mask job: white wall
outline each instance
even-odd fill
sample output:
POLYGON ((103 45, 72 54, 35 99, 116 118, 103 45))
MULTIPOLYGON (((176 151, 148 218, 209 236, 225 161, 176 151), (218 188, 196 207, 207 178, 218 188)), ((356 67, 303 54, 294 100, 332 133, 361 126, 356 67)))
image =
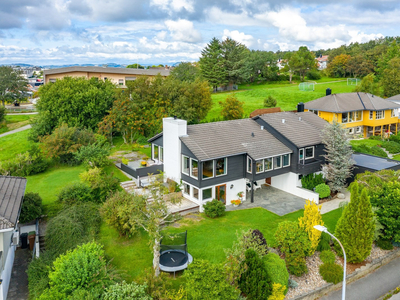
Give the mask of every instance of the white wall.
POLYGON ((14 259, 16 246, 11 246, 11 237, 13 233, 13 231, 9 231, 11 232, 4 232, 0 233, 2 237, 3 254, 5 259, 4 268, 1 273, 2 284, 0 286, 0 300, 7 299, 7 294, 8 292, 11 275, 14 259))
POLYGON ((290 172, 288 173, 272 177, 271 180, 271 186, 289 193, 302 198, 311 200, 318 204, 319 202, 319 195, 309 190, 305 189, 301 187, 301 180, 299 180, 299 174, 290 172))
POLYGON ((163 136, 164 158, 164 168, 165 176, 172 179, 177 182, 179 182, 181 178, 181 142, 179 137, 187 135, 187 122, 183 120, 171 118, 163 118, 163 136))

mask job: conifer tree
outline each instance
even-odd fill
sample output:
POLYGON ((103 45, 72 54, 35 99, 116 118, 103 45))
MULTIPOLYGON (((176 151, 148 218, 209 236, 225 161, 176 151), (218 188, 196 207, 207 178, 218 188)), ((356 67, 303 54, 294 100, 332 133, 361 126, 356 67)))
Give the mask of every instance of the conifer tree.
POLYGON ((314 228, 315 225, 324 225, 320 211, 322 205, 318 205, 314 202, 310 200, 306 200, 306 203, 304 207, 304 212, 303 217, 299 217, 299 226, 306 232, 311 243, 310 251, 307 254, 311 256, 316 250, 320 240, 321 235, 320 231, 314 228))
MULTIPOLYGON (((374 216, 370 200, 365 189, 359 190, 358 183, 354 182, 351 187, 351 199, 349 203, 345 208, 341 217, 338 221, 336 226, 335 235, 341 242, 346 252, 347 260, 352 263, 359 263, 365 260, 370 254, 372 247, 375 227, 374 216)), ((339 255, 343 256, 340 245, 336 244, 335 248, 339 255)))

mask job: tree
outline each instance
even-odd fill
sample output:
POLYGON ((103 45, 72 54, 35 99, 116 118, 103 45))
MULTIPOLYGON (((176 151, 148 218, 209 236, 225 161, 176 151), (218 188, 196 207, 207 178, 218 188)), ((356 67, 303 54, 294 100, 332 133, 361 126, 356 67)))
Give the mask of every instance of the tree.
POLYGON ((245 51, 245 57, 243 65, 240 71, 243 82, 253 82, 256 80, 260 80, 265 79, 266 75, 271 73, 271 71, 277 73, 276 60, 276 55, 271 51, 267 52, 267 51, 252 50, 250 51, 245 51))
POLYGON ((354 163, 352 159, 353 150, 350 145, 346 134, 346 130, 342 127, 342 125, 335 120, 330 124, 326 125, 322 132, 322 141, 325 146, 325 150, 326 154, 324 156, 327 163, 323 167, 323 171, 330 187, 332 191, 338 191, 346 186, 346 179, 351 176, 354 163))
POLYGON ((379 91, 379 87, 377 83, 376 82, 376 76, 372 73, 370 73, 362 79, 360 84, 355 87, 355 91, 358 92, 362 92, 369 93, 375 95, 377 95, 379 91))
POLYGON ((298 51, 293 54, 290 58, 288 63, 292 66, 295 71, 299 72, 299 74, 302 78, 303 82, 307 70, 315 69, 316 67, 316 62, 314 54, 310 51, 308 49, 306 46, 301 46, 298 51))
POLYGON ((145 67, 139 64, 135 63, 133 64, 127 65, 126 69, 127 68, 140 69, 145 69, 145 67))
POLYGON ((264 99, 264 107, 269 108, 276 107, 277 103, 277 101, 273 96, 269 95, 268 96, 268 97, 264 99))
POLYGON ((248 50, 246 46, 228 37, 224 40, 221 44, 222 55, 224 60, 224 68, 227 73, 226 81, 230 84, 236 84, 242 81, 242 70, 248 50))
POLYGON ((115 85, 109 81, 103 81, 96 78, 86 79, 82 77, 73 78, 71 77, 66 77, 53 83, 46 84, 40 88, 40 98, 36 106, 39 112, 39 116, 35 120, 33 124, 33 133, 36 137, 51 134, 54 129, 64 123, 68 124, 69 127, 87 128, 92 130, 96 129, 98 124, 109 111, 115 99, 115 85))
POLYGON ((390 97, 395 95, 400 94, 400 57, 395 57, 389 61, 388 66, 383 72, 381 83, 383 87, 383 95, 386 97, 390 97))
POLYGON ((148 189, 150 193, 148 197, 137 195, 130 195, 123 191, 109 198, 104 204, 101 210, 105 220, 109 225, 116 226, 132 234, 136 232, 138 228, 141 228, 149 234, 150 240, 149 244, 153 254, 153 267, 155 272, 155 276, 159 275, 160 242, 162 237, 161 229, 164 224, 169 223, 175 220, 173 213, 168 208, 168 204, 179 204, 182 200, 177 197, 163 197, 168 193, 168 189, 163 184, 163 174, 151 177, 151 183, 148 189), (150 201, 147 197, 152 198, 150 201))
POLYGON ((307 200, 304 208, 304 212, 303 217, 299 217, 299 225, 308 235, 309 241, 310 239, 311 245, 310 250, 308 254, 313 255, 319 243, 321 235, 321 232, 314 228, 315 225, 324 225, 320 211, 321 207, 314 202, 309 200, 307 200))
POLYGON ((240 119, 242 118, 244 113, 243 106, 244 102, 242 102, 237 99, 235 94, 229 94, 225 101, 223 102, 219 102, 222 108, 221 115, 223 116, 224 120, 229 120, 240 119))
POLYGON ((295 71, 295 69, 296 59, 292 59, 292 56, 296 53, 291 52, 287 52, 284 56, 285 65, 284 66, 281 70, 283 72, 285 72, 289 73, 289 80, 290 84, 292 82, 292 78, 295 71))
POLYGON ((23 92, 27 90, 28 83, 26 79, 21 76, 21 72, 13 69, 12 67, 6 66, 0 66, 0 100, 5 107, 5 101, 10 101, 18 99, 23 98, 23 92))
POLYGON ((351 57, 348 60, 346 66, 346 71, 353 77, 362 77, 366 76, 374 71, 374 67, 372 63, 363 56, 363 55, 359 54, 359 55, 351 57))
MULTIPOLYGON (((363 189, 360 194, 358 183, 354 182, 351 187, 351 198, 349 204, 345 206, 343 213, 337 223, 335 231, 335 235, 341 242, 345 250, 348 261, 352 263, 359 263, 365 260, 370 254, 372 248, 375 226, 374 216, 370 200, 367 194, 367 190, 363 189)), ((339 254, 343 255, 340 246, 336 244, 336 249, 339 254)))
POLYGON ((100 141, 96 141, 96 142, 80 147, 78 151, 74 153, 75 157, 79 162, 83 162, 87 168, 93 168, 95 167, 102 168, 109 164, 108 156, 111 148, 108 142, 104 143, 100 141))
POLYGON ((228 74, 225 68, 224 63, 223 51, 221 48, 221 44, 219 40, 214 37, 207 45, 202 51, 199 63, 201 75, 204 77, 213 88, 214 91, 216 91, 218 86, 228 84, 227 78, 228 74))
MULTIPOLYGON (((7 113, 5 106, 1 106, 3 107, 0 107, 0 125, 5 119, 5 117, 7 113)), ((2 126, 1 124, 0 127, 2 126)))
POLYGON ((346 54, 341 54, 337 56, 328 64, 327 71, 332 75, 330 76, 341 77, 345 77, 347 72, 348 66, 348 61, 350 60, 351 56, 346 54))
POLYGON ((391 65, 390 61, 394 58, 400 58, 400 47, 395 40, 389 46, 387 49, 386 53, 380 56, 380 57, 377 63, 378 66, 377 69, 379 76, 382 76, 387 68, 391 66, 391 65))
POLYGON ((42 215, 42 199, 39 195, 38 193, 28 192, 26 193, 25 193, 22 205, 21 210, 19 221, 21 224, 34 220, 42 215))
POLYGON ((193 64, 189 62, 181 62, 181 63, 172 69, 169 76, 177 80, 182 81, 192 82, 196 80, 200 75, 200 72, 198 67, 197 67, 193 64))

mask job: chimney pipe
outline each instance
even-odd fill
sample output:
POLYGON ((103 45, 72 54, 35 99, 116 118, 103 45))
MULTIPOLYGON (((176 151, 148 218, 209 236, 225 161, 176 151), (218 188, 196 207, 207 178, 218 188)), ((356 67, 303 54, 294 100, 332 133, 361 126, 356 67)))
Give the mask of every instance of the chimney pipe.
POLYGON ((261 126, 261 130, 264 130, 264 126, 261 126))
POLYGON ((282 119, 282 123, 285 123, 285 119, 282 119))
POLYGON ((299 104, 298 102, 297 108, 297 112, 304 112, 304 104, 305 103, 301 102, 299 104))
POLYGON ((331 95, 332 91, 330 88, 327 88, 326 91, 326 96, 331 95))

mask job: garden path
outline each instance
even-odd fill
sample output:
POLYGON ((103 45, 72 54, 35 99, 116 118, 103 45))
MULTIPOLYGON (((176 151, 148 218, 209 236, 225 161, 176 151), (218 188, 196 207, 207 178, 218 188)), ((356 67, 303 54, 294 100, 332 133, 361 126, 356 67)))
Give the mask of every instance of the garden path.
POLYGON ((332 200, 325 202, 321 204, 321 214, 324 214, 331 211, 336 209, 340 207, 341 206, 339 206, 341 202, 345 201, 349 202, 350 200, 350 193, 347 189, 342 193, 346 196, 345 197, 344 199, 340 199, 336 198, 332 200))
POLYGON ((31 128, 31 125, 27 125, 22 127, 21 127, 17 129, 6 132, 2 134, 0 134, 0 138, 11 134, 23 131, 31 128))

